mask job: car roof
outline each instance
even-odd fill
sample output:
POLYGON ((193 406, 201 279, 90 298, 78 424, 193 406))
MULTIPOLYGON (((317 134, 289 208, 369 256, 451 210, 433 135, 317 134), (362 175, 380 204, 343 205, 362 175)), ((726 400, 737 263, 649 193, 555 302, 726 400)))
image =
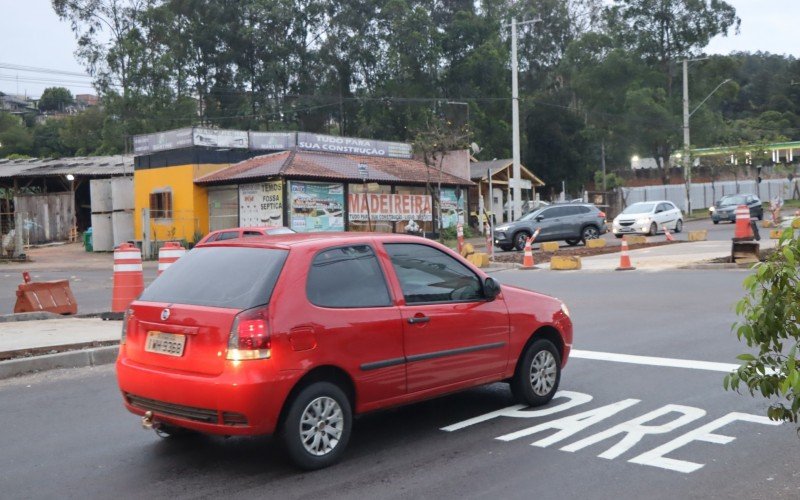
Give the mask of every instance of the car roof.
POLYGON ((312 233, 302 233, 271 235, 262 237, 217 241, 200 244, 196 247, 229 246, 251 246, 288 249, 297 246, 316 246, 345 245, 351 243, 371 243, 376 240, 406 243, 415 243, 426 242, 430 243, 434 241, 418 236, 390 233, 362 232, 316 232, 312 233))

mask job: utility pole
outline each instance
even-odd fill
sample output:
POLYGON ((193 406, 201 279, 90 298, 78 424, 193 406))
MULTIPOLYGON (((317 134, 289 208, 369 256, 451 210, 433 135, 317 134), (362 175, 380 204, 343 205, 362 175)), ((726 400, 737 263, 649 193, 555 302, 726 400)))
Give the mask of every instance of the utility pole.
POLYGON ((536 19, 517 23, 515 19, 511 20, 511 54, 512 76, 512 153, 513 157, 512 178, 509 184, 509 194, 512 195, 512 203, 510 203, 511 213, 511 218, 509 222, 516 219, 522 215, 521 192, 520 139, 518 79, 517 36, 517 25, 533 24, 542 20, 536 19))
POLYGON ((690 148, 689 107, 688 84, 688 64, 689 60, 685 59, 683 62, 683 138, 684 146, 683 150, 684 176, 686 184, 686 217, 691 217, 691 177, 690 148))
POLYGON ((602 182, 602 189, 604 193, 604 197, 607 190, 606 170, 605 155, 604 138, 601 141, 601 157, 602 177, 603 175, 602 182))

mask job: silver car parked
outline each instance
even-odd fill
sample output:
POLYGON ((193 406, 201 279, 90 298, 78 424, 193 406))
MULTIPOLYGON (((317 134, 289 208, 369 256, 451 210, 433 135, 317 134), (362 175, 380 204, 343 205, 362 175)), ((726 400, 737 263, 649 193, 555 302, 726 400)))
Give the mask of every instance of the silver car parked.
POLYGON ((535 241, 542 242, 564 240, 570 245, 577 245, 579 242, 597 238, 608 231, 605 220, 606 215, 595 206, 591 204, 570 203, 546 206, 530 212, 513 222, 496 226, 494 234, 494 244, 506 252, 514 248, 520 250, 524 248, 526 240, 539 228, 540 232, 535 241))

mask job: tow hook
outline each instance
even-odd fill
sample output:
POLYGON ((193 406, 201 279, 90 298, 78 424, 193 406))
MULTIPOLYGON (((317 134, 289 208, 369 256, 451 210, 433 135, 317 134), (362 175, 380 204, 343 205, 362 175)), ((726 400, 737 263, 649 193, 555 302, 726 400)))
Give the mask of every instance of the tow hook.
POLYGON ((148 430, 152 430, 154 427, 153 415, 152 411, 147 411, 142 418, 141 423, 143 429, 148 430))

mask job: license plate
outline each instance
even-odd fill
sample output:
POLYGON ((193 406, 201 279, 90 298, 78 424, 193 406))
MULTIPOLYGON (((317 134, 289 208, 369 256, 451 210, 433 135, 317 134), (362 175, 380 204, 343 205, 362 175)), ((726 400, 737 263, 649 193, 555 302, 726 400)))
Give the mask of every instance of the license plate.
POLYGON ((145 347, 145 351, 177 357, 182 356, 185 344, 185 335, 181 334, 172 334, 155 331, 148 331, 147 338, 145 347))

